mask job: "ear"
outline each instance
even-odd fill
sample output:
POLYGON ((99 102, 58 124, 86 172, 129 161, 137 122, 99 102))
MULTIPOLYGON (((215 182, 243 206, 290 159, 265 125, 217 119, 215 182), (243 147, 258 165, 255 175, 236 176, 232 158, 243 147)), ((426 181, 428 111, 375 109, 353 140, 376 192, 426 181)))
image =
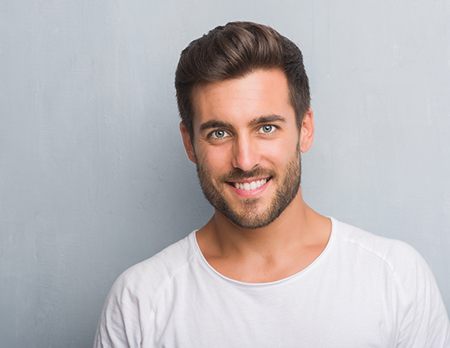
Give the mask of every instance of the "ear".
POLYGON ((312 108, 310 107, 306 112, 303 117, 303 118, 300 131, 300 151, 303 153, 308 151, 311 147, 313 142, 314 134, 314 114, 312 108))
POLYGON ((189 131, 183 122, 180 122, 180 130, 184 146, 187 156, 193 163, 197 162, 195 154, 195 151, 192 143, 191 138, 189 131))

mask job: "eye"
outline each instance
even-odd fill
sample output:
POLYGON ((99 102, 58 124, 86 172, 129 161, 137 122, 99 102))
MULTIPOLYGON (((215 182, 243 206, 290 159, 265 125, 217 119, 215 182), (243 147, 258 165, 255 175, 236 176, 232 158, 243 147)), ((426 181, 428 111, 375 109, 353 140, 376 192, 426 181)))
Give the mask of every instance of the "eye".
POLYGON ((259 130, 259 132, 265 134, 269 134, 273 133, 276 129, 277 128, 273 125, 266 125, 262 126, 259 130))
POLYGON ((209 138, 216 139, 222 139, 228 137, 229 135, 226 131, 222 129, 218 129, 211 132, 208 136, 209 138))

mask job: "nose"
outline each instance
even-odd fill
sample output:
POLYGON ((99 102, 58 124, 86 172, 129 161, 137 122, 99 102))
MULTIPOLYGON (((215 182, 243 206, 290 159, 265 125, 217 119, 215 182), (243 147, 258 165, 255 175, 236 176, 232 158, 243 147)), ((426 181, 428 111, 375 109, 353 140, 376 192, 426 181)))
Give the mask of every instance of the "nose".
POLYGON ((234 168, 238 168, 244 171, 249 171, 253 169, 259 165, 260 156, 257 148, 257 144, 248 137, 238 137, 233 144, 233 155, 232 164, 234 168))

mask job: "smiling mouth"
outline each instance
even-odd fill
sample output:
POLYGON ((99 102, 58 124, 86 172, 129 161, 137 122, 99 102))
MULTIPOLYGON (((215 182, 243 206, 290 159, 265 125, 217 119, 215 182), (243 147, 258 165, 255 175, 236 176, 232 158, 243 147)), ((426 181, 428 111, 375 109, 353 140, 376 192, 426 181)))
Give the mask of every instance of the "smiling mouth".
POLYGON ((266 177, 268 178, 263 178, 255 180, 247 180, 240 182, 227 182, 227 185, 228 184, 239 190, 248 191, 252 191, 257 189, 265 185, 272 177, 266 177))

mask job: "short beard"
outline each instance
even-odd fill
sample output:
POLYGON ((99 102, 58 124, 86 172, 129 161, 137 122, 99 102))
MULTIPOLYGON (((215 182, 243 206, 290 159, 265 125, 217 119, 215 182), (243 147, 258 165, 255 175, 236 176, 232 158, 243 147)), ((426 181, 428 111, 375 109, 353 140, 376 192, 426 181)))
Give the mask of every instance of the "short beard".
MULTIPOLYGON (((293 200, 297 194, 301 183, 301 156, 297 157, 289 162, 284 171, 285 177, 283 181, 279 186, 272 201, 266 211, 260 214, 254 212, 254 205, 258 199, 248 199, 241 201, 244 206, 242 214, 232 209, 225 199, 222 193, 218 191, 212 182, 210 173, 201 165, 197 163, 197 171, 200 183, 204 196, 212 205, 216 210, 220 212, 236 225, 242 228, 253 229, 264 227, 268 225, 281 215, 281 214, 293 200)), ((232 179, 237 180, 269 174, 274 179, 272 174, 258 168, 249 172, 245 172, 237 168, 225 176, 220 178, 220 182, 224 183, 232 179)))

